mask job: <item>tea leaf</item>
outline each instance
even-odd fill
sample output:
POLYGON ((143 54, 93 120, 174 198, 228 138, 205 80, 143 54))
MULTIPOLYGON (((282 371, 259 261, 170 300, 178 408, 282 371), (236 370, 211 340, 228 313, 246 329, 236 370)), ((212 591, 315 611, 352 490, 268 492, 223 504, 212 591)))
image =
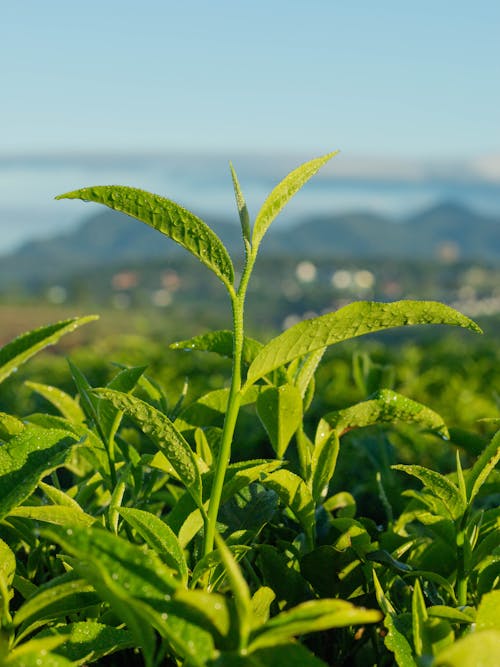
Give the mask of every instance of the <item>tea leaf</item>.
POLYGON ((267 486, 276 492, 283 503, 291 509, 301 524, 306 534, 312 536, 315 520, 314 514, 315 508, 312 496, 304 481, 297 475, 287 470, 282 469, 268 475, 260 482, 264 485, 267 486))
POLYGON ((56 199, 79 199, 103 204, 114 210, 125 213, 156 229, 179 244, 194 255, 217 275, 228 289, 232 290, 234 275, 233 265, 225 247, 220 239, 205 222, 189 211, 172 201, 157 195, 134 188, 123 186, 94 186, 59 195, 56 199))
POLYGON ((39 626, 41 622, 46 622, 59 619, 71 614, 77 613, 86 608, 98 604, 100 600, 93 588, 89 583, 77 578, 72 573, 61 576, 59 584, 57 579, 50 582, 37 590, 36 594, 23 603, 16 613, 13 620, 15 627, 24 626, 23 635, 25 631, 31 632, 33 625, 39 626))
POLYGON ((164 454, 196 502, 198 507, 202 507, 201 493, 202 487, 201 478, 194 454, 189 445, 170 420, 162 413, 143 401, 133 396, 108 389, 97 389, 94 394, 110 401, 115 408, 124 412, 137 424, 142 431, 150 437, 164 454))
POLYGON ((7 443, 0 447, 0 487, 2 491, 0 498, 0 519, 8 515, 10 511, 29 497, 43 477, 65 463, 71 448, 76 443, 76 437, 67 431, 57 430, 48 430, 28 425, 21 434, 13 438, 7 443))
POLYGON ((339 152, 335 151, 321 157, 314 159, 303 164, 291 172, 274 188, 266 199, 259 212, 255 220, 252 239, 252 246, 256 249, 259 245, 264 235, 271 224, 287 203, 306 182, 325 164, 335 155, 339 152))
POLYGON ((164 561, 167 565, 178 572, 183 582, 187 584, 188 570, 183 550, 180 546, 177 538, 169 526, 158 517, 146 511, 132 508, 120 508, 119 512, 132 527, 136 529, 146 542, 164 561))
POLYGON ((278 458, 283 457, 294 434, 302 422, 302 398, 299 390, 291 384, 285 384, 278 387, 267 387, 259 395, 256 403, 257 413, 267 433, 278 458))
POLYGON ((9 414, 0 411, 0 439, 7 440, 15 436, 20 434, 25 428, 25 424, 19 419, 9 414))
POLYGON ((483 451, 468 474, 466 482, 466 487, 468 492, 469 502, 473 500, 488 477, 497 464, 500 459, 500 431, 497 431, 489 444, 483 451))
POLYGON ((70 526, 77 525, 88 526, 94 523, 95 519, 81 509, 76 509, 72 507, 60 505, 53 505, 31 506, 23 505, 13 509, 9 512, 9 516, 25 517, 33 520, 46 522, 64 526, 70 526))
POLYGON ((263 626, 252 633, 252 638, 249 650, 271 645, 290 639, 296 636, 329 629, 361 624, 378 622, 382 617, 380 611, 357 607, 347 601, 334 599, 310 600, 300 604, 288 611, 282 612, 272 618, 263 626))
POLYGON ((64 418, 73 423, 78 424, 84 422, 85 416, 78 402, 72 397, 58 388, 36 382, 26 381, 25 385, 39 394, 57 408, 64 418))
POLYGON ((94 662, 110 654, 134 646, 132 634, 125 629, 117 628, 90 620, 86 621, 70 623, 66 625, 46 629, 39 633, 36 637, 64 637, 64 642, 55 649, 56 653, 70 660, 72 665, 84 665, 90 661, 94 662))
POLYGON ((246 247, 250 242, 251 234, 249 214, 245 200, 235 171, 232 164, 230 162, 230 167, 235 197, 239 215, 243 238, 246 247))
POLYGON ((417 465, 408 465, 398 464, 390 467, 404 472, 419 479, 433 494, 443 502, 452 519, 456 519, 464 513, 465 507, 459 489, 448 479, 439 473, 417 465))
POLYGON ((189 590, 183 589, 179 589, 175 594, 173 598, 177 609, 182 610, 182 615, 186 618, 199 625, 211 634, 214 639, 217 648, 225 648, 227 638, 232 628, 232 622, 234 615, 234 607, 230 604, 230 600, 224 596, 217 593, 203 591, 199 589, 189 590))
POLYGON ((449 437, 447 428, 441 416, 429 408, 398 393, 388 389, 383 389, 376 392, 367 400, 347 408, 326 414, 320 421, 316 438, 320 439, 328 434, 328 429, 332 429, 339 437, 345 432, 353 428, 358 428, 374 424, 401 421, 408 423, 417 423, 421 426, 435 431, 444 437, 449 437))
POLYGON ((432 667, 478 667, 478 665, 482 665, 490 667, 500 667, 500 632, 496 630, 482 630, 484 631, 467 634, 450 646, 439 652, 432 663, 432 667))
POLYGON ((354 302, 332 313, 328 313, 316 318, 299 322, 266 344, 249 367, 246 385, 252 384, 273 370, 299 357, 327 346, 369 333, 395 327, 420 324, 445 324, 461 326, 477 332, 482 331, 474 322, 451 307, 433 301, 414 301, 409 300, 389 303, 369 302, 354 302))
MULTIPOLYGON (((169 347, 172 349, 196 351, 206 351, 213 352, 228 358, 233 358, 233 333, 228 330, 219 330, 204 334, 185 340, 172 343, 169 347)), ((243 344, 242 361, 244 365, 249 365, 263 346, 260 342, 245 336, 243 344)))
POLYGON ((416 655, 421 656, 431 652, 431 648, 429 644, 425 629, 426 622, 428 618, 428 614, 419 581, 417 579, 414 585, 414 589, 412 599, 412 617, 413 639, 416 655))
POLYGON ((73 663, 68 660, 64 657, 50 651, 60 645, 64 642, 64 637, 52 636, 53 637, 35 638, 14 648, 3 660, 2 667, 72 667, 73 663))
POLYGON ((328 437, 321 438, 319 442, 314 447, 311 459, 311 479, 310 483, 313 500, 317 503, 321 498, 327 492, 329 483, 334 473, 340 446, 339 439, 336 432, 332 432, 328 437))
POLYGON ((93 315, 79 318, 78 317, 72 318, 39 328, 23 334, 13 340, 0 349, 0 382, 17 370, 20 365, 24 363, 35 354, 46 347, 57 343, 62 336, 89 322, 96 320, 98 316, 93 315))
POLYGON ((500 631, 500 617, 499 613, 500 605, 500 590, 493 590, 483 595, 477 611, 476 622, 476 631, 493 630, 500 631))

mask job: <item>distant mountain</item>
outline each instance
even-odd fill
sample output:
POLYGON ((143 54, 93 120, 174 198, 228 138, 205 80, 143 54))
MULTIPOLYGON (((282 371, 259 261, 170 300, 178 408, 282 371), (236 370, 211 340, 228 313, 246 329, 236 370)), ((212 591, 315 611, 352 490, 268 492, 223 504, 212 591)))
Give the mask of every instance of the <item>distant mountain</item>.
MULTIPOLYGON (((279 254, 311 259, 328 256, 337 257, 415 259, 442 257, 469 260, 499 261, 500 257, 500 218, 488 217, 453 203, 443 203, 399 222, 368 213, 354 213, 317 217, 305 220, 292 228, 283 228, 278 221, 271 228, 263 244, 263 252, 268 256, 279 254)), ((86 221, 74 231, 45 240, 30 241, 9 255, 2 257, 0 265, 0 289, 4 290, 11 285, 27 286, 59 280, 69 275, 96 268, 104 263, 122 266, 129 262, 138 263, 154 259, 177 257, 186 251, 176 244, 160 237, 158 232, 120 213, 105 210, 86 221)), ((221 237, 231 253, 242 254, 242 245, 239 226, 231 222, 207 219, 210 225, 221 237)))

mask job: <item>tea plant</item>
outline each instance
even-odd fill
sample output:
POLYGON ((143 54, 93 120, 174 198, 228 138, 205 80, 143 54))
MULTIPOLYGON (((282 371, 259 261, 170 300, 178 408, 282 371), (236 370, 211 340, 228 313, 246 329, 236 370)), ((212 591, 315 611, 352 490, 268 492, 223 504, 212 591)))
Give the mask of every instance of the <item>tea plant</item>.
MULTIPOLYGON (((172 344, 175 349, 213 352, 233 360, 229 387, 208 392, 187 405, 183 396, 172 406, 163 388, 147 375, 145 367, 120 368, 106 387, 93 387, 79 368, 69 362, 79 399, 51 386, 31 382, 32 389, 52 403, 60 415, 34 414, 22 418, 0 413, 0 552, 0 663, 7 665, 82 665, 124 650, 130 663, 139 649, 146 666, 177 664, 195 667, 249 667, 297 664, 312 667, 328 664, 473 665, 479 655, 492 656, 500 643, 500 625, 497 614, 500 545, 499 512, 493 503, 498 486, 499 435, 492 440, 469 470, 462 470, 458 455, 456 476, 445 476, 418 465, 381 468, 376 479, 379 498, 388 519, 383 527, 357 514, 356 501, 350 491, 334 489, 337 458, 347 434, 375 425, 382 429, 403 421, 446 440, 448 429, 437 412, 384 386, 373 387, 370 363, 356 365, 357 382, 374 390, 356 405, 323 414, 312 433, 303 420, 314 398, 316 370, 327 347, 377 330, 419 324, 449 324, 480 331, 475 323, 449 306, 431 301, 358 302, 296 325, 264 344, 246 336, 244 318, 247 289, 262 240, 271 224, 292 196, 335 154, 331 153, 294 169, 268 196, 252 225, 235 171, 231 168, 242 233, 244 263, 239 282, 225 245, 201 219, 170 200, 129 187, 97 185, 60 196, 100 203, 137 218, 183 246, 217 276, 228 293, 233 329, 216 331, 172 344), (273 458, 243 459, 246 435, 237 425, 249 409, 263 427, 273 458), (397 518, 383 486, 393 469, 418 479, 424 489, 406 489, 409 504, 397 518)), ((0 351, 0 380, 44 346, 89 318, 49 326, 21 337, 0 351)))

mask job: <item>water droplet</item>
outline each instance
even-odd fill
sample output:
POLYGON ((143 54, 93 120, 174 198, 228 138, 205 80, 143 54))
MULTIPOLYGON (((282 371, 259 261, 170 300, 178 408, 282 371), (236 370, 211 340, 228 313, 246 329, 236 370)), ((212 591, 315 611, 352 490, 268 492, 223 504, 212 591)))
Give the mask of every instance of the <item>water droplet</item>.
POLYGON ((164 620, 167 620, 168 618, 168 613, 164 612, 161 614, 161 618, 164 620))
POLYGON ((119 575, 117 573, 113 573, 112 575, 112 579, 116 581, 117 580, 119 579, 119 575))

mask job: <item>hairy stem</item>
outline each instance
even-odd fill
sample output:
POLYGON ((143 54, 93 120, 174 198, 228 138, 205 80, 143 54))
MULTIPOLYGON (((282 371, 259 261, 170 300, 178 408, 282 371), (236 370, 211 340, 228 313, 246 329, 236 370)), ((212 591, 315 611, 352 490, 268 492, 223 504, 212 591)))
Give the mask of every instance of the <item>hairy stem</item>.
POLYGON ((247 287, 256 256, 256 252, 248 252, 245 265, 237 293, 231 294, 233 317, 233 358, 231 384, 221 440, 215 471, 205 526, 205 533, 203 554, 206 555, 212 551, 214 543, 216 523, 220 505, 225 476, 231 457, 231 450, 234 432, 241 403, 241 388, 242 384, 241 365, 244 340, 244 306, 247 287))

